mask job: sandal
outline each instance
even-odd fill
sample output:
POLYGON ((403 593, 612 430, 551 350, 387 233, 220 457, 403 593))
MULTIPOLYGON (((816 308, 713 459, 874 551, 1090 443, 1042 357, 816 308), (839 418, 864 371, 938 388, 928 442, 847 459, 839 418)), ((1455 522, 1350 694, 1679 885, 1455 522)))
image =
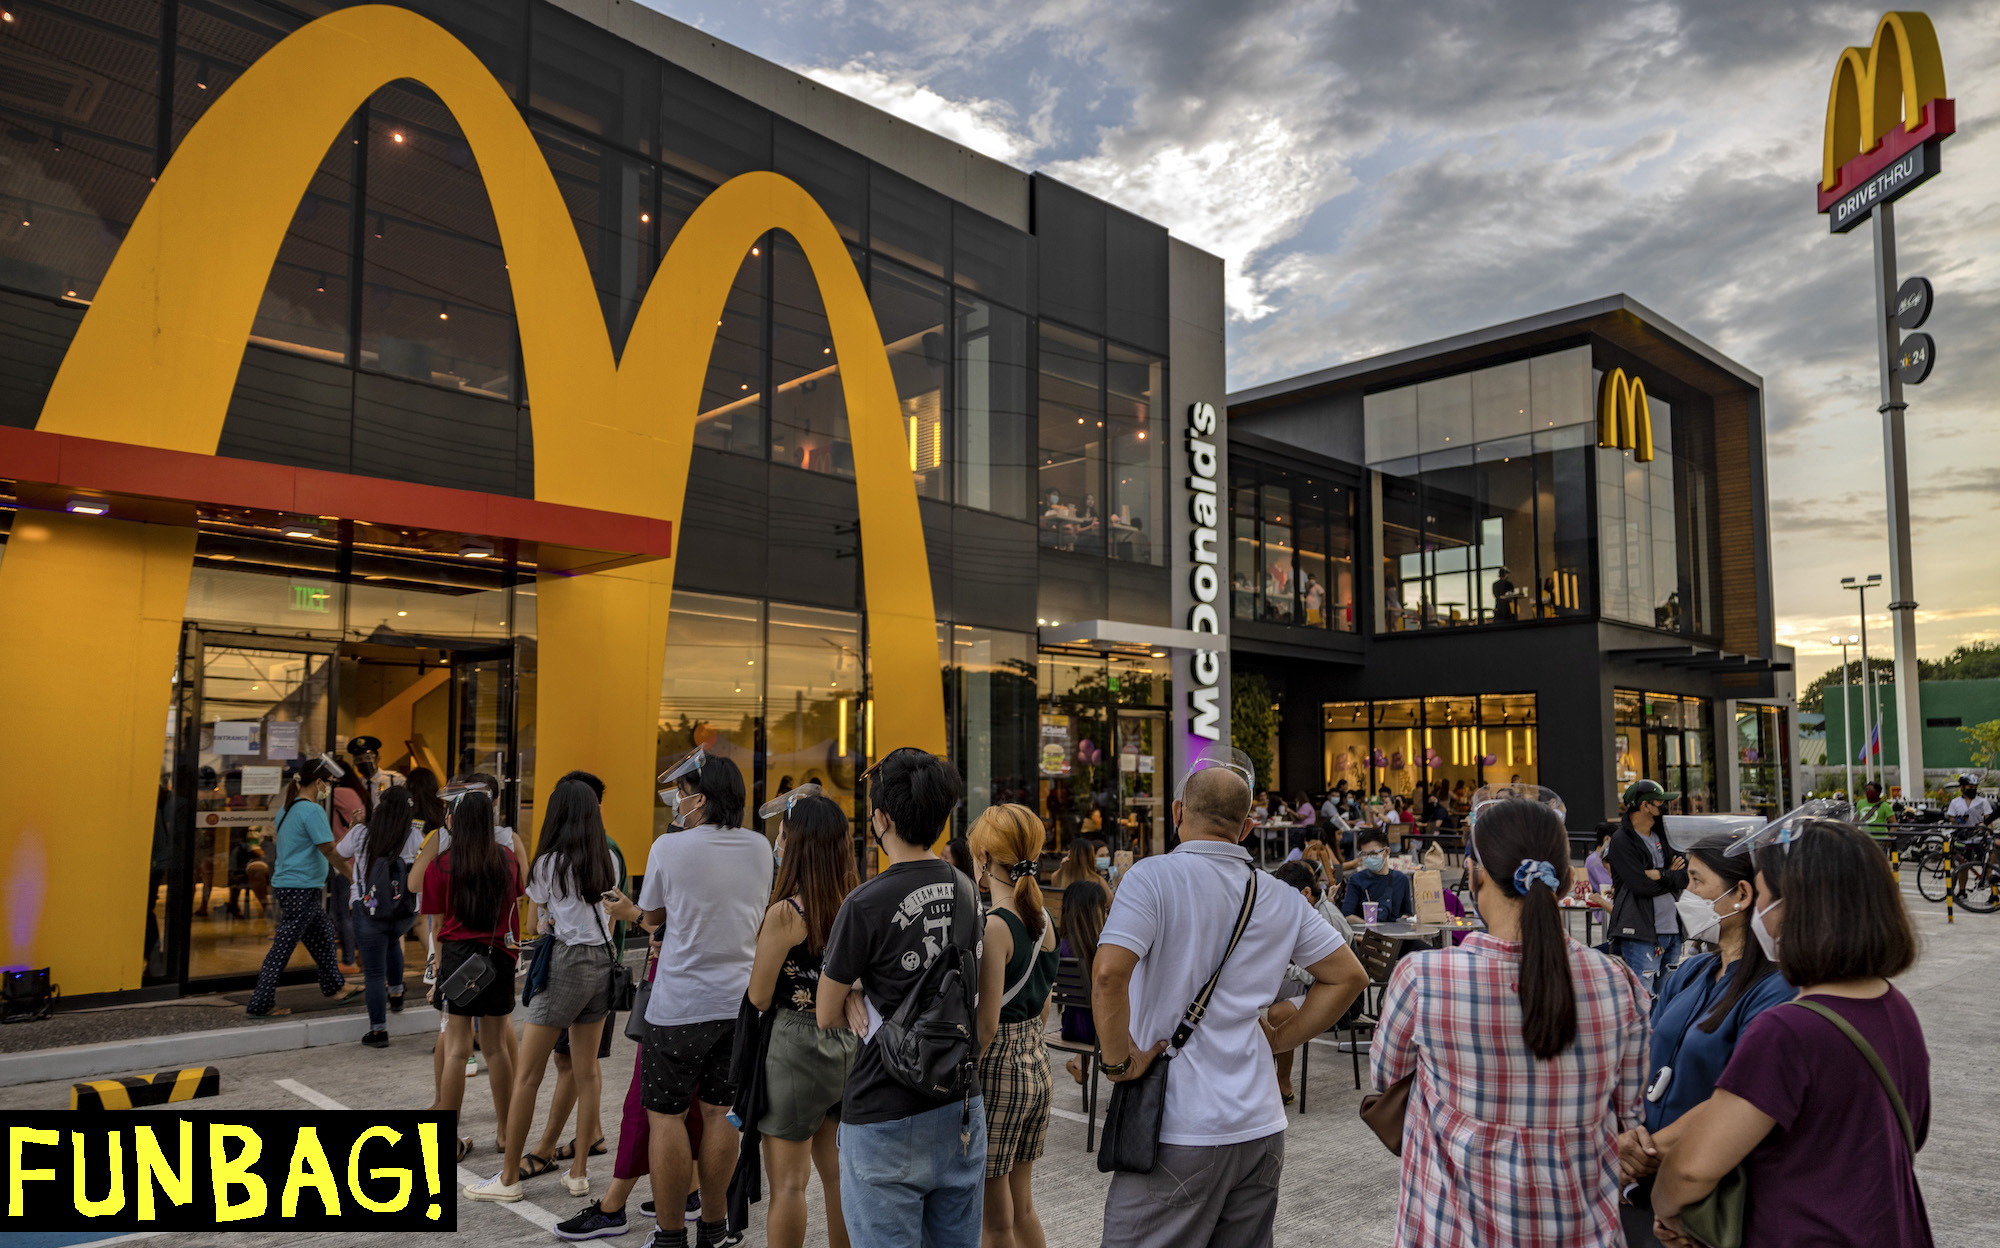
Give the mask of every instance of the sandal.
MULTIPOLYGON (((553 1154, 555 1161, 570 1161, 576 1157, 575 1139, 572 1140, 558 1147, 553 1154)), ((605 1155, 608 1150, 604 1139, 600 1137, 590 1150, 591 1156, 605 1155)))
POLYGON ((520 1182, 539 1177, 556 1169, 554 1162, 547 1158, 531 1153, 524 1153, 521 1158, 518 1173, 520 1182))
POLYGON ((245 1010, 247 1015, 254 1018, 277 1017, 288 1015, 292 1013, 291 1007, 276 1007, 261 1014, 245 1010))
POLYGON ((472 1140, 460 1136, 457 1141, 457 1161, 462 1163, 472 1148, 472 1140))
POLYGON ((1281 1100, 1283 1105, 1288 1106, 1294 1103, 1296 1098, 1294 1092, 1281 1091, 1281 1100))

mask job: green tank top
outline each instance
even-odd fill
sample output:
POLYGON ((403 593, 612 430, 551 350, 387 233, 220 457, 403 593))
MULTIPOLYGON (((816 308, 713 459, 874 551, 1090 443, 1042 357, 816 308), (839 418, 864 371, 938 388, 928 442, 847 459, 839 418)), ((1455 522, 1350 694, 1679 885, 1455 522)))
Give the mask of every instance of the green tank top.
MULTIPOLYGON (((1020 985, 1010 1000, 1005 1000, 1000 1008, 999 1021, 1006 1024, 1039 1017, 1046 1005, 1057 969, 1058 955, 1054 949, 1040 950, 1040 940, 1031 938, 1022 919, 1010 910, 996 908, 992 913, 999 915, 1007 925, 1013 942, 1013 950, 1003 975, 1003 993, 1020 985)), ((1049 920, 1044 911, 1044 925, 1049 920)))

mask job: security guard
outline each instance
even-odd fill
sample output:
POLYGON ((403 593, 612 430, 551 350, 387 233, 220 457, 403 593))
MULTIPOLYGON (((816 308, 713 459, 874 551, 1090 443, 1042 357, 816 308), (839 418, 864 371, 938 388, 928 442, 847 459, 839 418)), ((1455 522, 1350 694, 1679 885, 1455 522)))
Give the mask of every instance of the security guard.
POLYGON ((370 787, 373 796, 378 797, 390 787, 404 783, 404 776, 397 772, 379 767, 379 753, 382 743, 375 736, 363 735, 352 738, 347 745, 347 752, 357 772, 370 787))

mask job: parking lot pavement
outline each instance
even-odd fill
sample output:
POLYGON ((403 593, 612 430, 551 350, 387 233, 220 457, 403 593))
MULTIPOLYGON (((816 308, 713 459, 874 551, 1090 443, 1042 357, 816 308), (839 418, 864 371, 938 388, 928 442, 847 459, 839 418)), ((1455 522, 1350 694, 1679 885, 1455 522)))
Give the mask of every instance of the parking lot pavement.
MULTIPOLYGON (((1959 914, 1955 924, 1905 886, 1925 950, 1918 966, 1899 983, 1922 1017, 1932 1061, 1933 1117, 1919 1172, 1939 1248, 1980 1248, 2000 1242, 2000 1221, 1985 1193, 2000 1162, 2000 1146, 1990 1125, 2000 1114, 2000 1083, 1990 1078, 1992 1038, 2000 1033, 2000 915, 1959 914)), ((1322 1041, 1313 1054, 1309 1113, 1291 1115, 1276 1242, 1289 1248, 1386 1248, 1393 1243, 1399 1164, 1358 1121, 1350 1058, 1322 1041)), ((381 1052, 355 1044, 224 1060, 222 1093, 203 1108, 273 1109, 321 1106, 424 1108, 433 1095, 430 1045, 425 1037, 399 1037, 381 1052)), ((1035 1199, 1052 1247, 1089 1248, 1099 1242, 1107 1180, 1085 1149, 1080 1092, 1057 1065, 1055 1110, 1045 1156, 1036 1166, 1035 1199)), ((485 1246, 555 1243, 546 1226, 587 1202, 567 1195, 554 1174, 529 1182, 522 1205, 458 1204, 459 1235, 485 1246)), ((490 1094, 484 1073, 469 1081, 460 1134, 475 1140, 460 1182, 497 1170, 490 1094)), ((195 1234, 150 1236, 147 1248, 257 1248, 306 1242, 371 1244, 373 1236, 238 1233, 225 1237, 195 1234)), ((58 1108, 68 1105, 67 1082, 0 1088, 0 1109, 58 1108)), ((634 1045, 619 1034, 606 1065, 606 1109, 614 1115, 632 1068, 634 1045)), ((636 1248, 644 1242, 636 1207, 651 1196, 643 1179, 630 1200, 635 1229, 606 1242, 636 1248)), ((602 1195, 612 1167, 610 1156, 592 1158, 593 1195, 602 1195)), ((807 1244, 825 1244, 815 1184, 807 1244)), ((764 1246, 762 1211, 758 1208, 745 1243, 764 1246)), ((553 1072, 544 1081, 540 1112, 546 1113, 553 1072)))

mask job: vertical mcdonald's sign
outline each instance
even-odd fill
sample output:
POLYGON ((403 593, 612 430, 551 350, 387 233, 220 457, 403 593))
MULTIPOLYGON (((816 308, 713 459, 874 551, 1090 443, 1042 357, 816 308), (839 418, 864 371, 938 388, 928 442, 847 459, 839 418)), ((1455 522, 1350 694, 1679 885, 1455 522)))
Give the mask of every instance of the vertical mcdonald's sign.
MULTIPOLYGON (((864 560, 876 741, 945 752, 946 732, 928 562, 893 376, 873 310, 843 242, 819 205, 795 182, 767 172, 745 174, 716 189, 686 223, 660 264, 620 361, 614 356, 582 246, 551 171, 515 104, 471 51, 433 22, 401 8, 373 4, 337 11, 298 29, 243 72, 186 135, 142 207, 62 363, 37 425, 43 431, 214 455, 251 326, 287 228, 325 152, 371 94, 403 78, 426 85, 455 117, 482 173, 508 266, 526 376, 532 379, 536 499, 678 522, 685 494, 698 406, 716 324, 744 255, 763 233, 782 229, 799 243, 821 287, 849 412, 864 560)), ((0 564, 0 697, 36 713, 0 717, 0 750, 18 779, 0 806, 0 873, 9 874, 11 915, 0 927, 0 962, 62 962, 66 986, 85 992, 137 986, 143 941, 141 908, 117 905, 51 939, 50 880, 89 878, 104 897, 142 896, 159 781, 160 736, 194 553, 194 528, 24 512, 0 564), (88 775, 80 775, 71 737, 49 724, 93 725, 88 775), (77 832, 129 839, 108 848, 77 832)), ((570 577, 539 575, 537 769, 548 776, 584 766, 607 778, 607 826, 648 828, 672 560, 570 577)))
POLYGON ((1637 376, 1627 377, 1622 368, 1612 368, 1604 377, 1600 387, 1598 425, 1598 445, 1605 448, 1631 450, 1637 462, 1650 462, 1655 458, 1650 413, 1644 385, 1637 376))

